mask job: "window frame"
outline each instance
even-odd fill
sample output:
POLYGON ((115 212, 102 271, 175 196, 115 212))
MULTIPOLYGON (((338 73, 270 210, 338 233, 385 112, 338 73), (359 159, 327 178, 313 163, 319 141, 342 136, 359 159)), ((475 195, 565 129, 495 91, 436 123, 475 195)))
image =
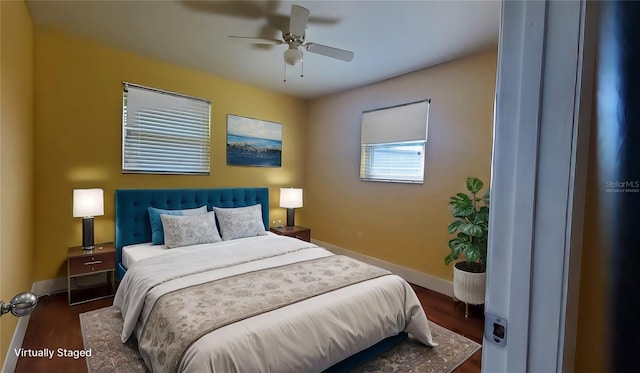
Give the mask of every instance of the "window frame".
POLYGON ((361 144, 361 168, 360 179, 364 181, 390 182, 393 183, 424 183, 424 168, 426 145, 426 139, 419 141, 408 141, 388 143, 370 144, 361 144), (419 175, 421 179, 411 178, 409 173, 392 178, 391 173, 383 173, 376 170, 375 159, 371 163, 367 162, 368 167, 364 166, 365 160, 370 160, 376 157, 376 150, 384 151, 393 147, 413 147, 420 146, 419 154, 420 160, 419 175))
MULTIPOLYGON (((365 181, 394 183, 417 184, 424 184, 425 177, 426 155, 428 132, 428 118, 431 100, 430 98, 398 105, 363 111, 361 121, 360 180, 365 181), (414 174, 399 175, 395 177, 391 175, 393 172, 378 176, 374 175, 374 164, 370 162, 375 154, 375 148, 387 148, 393 146, 404 146, 402 145, 411 146, 421 145, 422 149, 419 155, 421 164, 419 172, 420 179, 413 177, 414 174), (375 112, 382 112, 382 115, 387 115, 393 111, 397 113, 401 108, 426 103, 426 111, 424 114, 424 131, 422 136, 422 117, 414 118, 416 122, 403 127, 404 132, 397 137, 394 130, 384 129, 374 130, 379 124, 366 123, 371 128, 365 129, 365 115, 375 112), (375 141, 370 139, 375 137, 375 141)), ((418 105, 417 109, 422 109, 418 105)))
MULTIPOLYGON (((122 124, 121 169, 123 174, 157 174, 180 175, 210 175, 211 163, 211 101, 204 99, 173 92, 126 82, 123 82, 122 111, 122 124), (197 130, 202 131, 202 137, 196 137, 197 140, 189 139, 194 144, 200 143, 203 148, 206 155, 206 161, 196 161, 185 163, 199 169, 200 170, 190 171, 186 168, 182 168, 177 165, 172 169, 166 166, 153 168, 148 165, 135 167, 132 164, 127 158, 127 151, 136 150, 135 145, 132 150, 131 136, 129 138, 127 132, 132 130, 143 131, 139 123, 129 124, 128 120, 128 116, 130 104, 129 89, 134 88, 143 91, 165 95, 162 99, 165 100, 169 97, 174 97, 184 100, 184 99, 193 100, 196 105, 206 104, 206 125, 204 125, 204 115, 193 114, 193 118, 197 118, 203 125, 198 124, 197 130)), ((173 132, 175 141, 168 141, 160 146, 172 147, 179 143, 181 139, 185 139, 188 132, 180 133, 173 132)), ((197 151, 187 152, 182 151, 182 155, 189 156, 202 156, 197 151)), ((162 149, 156 153, 162 158, 162 149)), ((140 149, 140 144, 138 143, 138 152, 140 149)), ((153 131, 148 131, 148 133, 153 133, 153 131)), ((176 106, 180 106, 179 102, 176 106)), ((201 110, 203 114, 205 110, 201 110)), ((158 141, 157 137, 154 141, 158 141)))

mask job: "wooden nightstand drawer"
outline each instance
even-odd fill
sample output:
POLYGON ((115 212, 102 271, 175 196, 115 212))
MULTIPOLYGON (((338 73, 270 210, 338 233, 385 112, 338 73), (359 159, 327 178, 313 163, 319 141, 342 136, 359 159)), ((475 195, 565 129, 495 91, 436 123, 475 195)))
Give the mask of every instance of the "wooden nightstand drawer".
POLYGON ((306 231, 297 232, 289 236, 293 237, 309 242, 310 242, 310 230, 304 230, 306 231))
POLYGON ((276 227, 270 228, 270 231, 277 234, 297 238, 309 242, 311 238, 310 233, 310 229, 305 227, 295 226, 290 228, 286 227, 276 227))
POLYGON ((80 257, 69 258, 69 275, 85 274, 107 270, 111 270, 115 268, 115 252, 107 252, 109 253, 99 254, 84 255, 80 257))

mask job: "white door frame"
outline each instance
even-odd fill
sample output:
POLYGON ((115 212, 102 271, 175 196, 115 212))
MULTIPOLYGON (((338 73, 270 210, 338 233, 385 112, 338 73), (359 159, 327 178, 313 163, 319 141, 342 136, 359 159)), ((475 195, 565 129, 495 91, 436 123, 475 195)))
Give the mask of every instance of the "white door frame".
POLYGON ((596 18, 587 16, 593 8, 583 1, 503 1, 499 47, 491 191, 491 211, 485 312, 507 320, 506 346, 500 346, 487 337, 493 330, 493 325, 485 325, 482 365, 482 372, 551 372, 572 371, 574 358, 584 202, 593 69, 596 18))

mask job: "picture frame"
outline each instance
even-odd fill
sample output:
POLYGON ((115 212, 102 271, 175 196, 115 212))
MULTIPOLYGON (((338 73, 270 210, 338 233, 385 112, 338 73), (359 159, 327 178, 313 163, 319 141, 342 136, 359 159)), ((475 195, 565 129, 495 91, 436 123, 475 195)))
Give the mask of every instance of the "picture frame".
POLYGON ((231 114, 227 114, 227 165, 236 166, 273 167, 282 167, 282 124, 274 122, 240 116, 231 114))

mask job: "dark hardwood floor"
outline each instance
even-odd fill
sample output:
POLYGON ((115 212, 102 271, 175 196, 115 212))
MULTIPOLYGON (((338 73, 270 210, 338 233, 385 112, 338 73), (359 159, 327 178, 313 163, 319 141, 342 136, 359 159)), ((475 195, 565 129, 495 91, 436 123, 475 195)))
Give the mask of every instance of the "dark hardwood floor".
MULTIPOLYGON (((74 306, 68 306, 66 292, 42 298, 39 304, 31 316, 23 343, 23 348, 35 350, 47 348, 55 352, 59 348, 78 350, 83 348, 83 344, 78 314, 111 305, 113 299, 105 299, 74 306)), ((469 319, 464 317, 464 303, 455 302, 449 297, 417 286, 413 286, 430 320, 479 343, 482 343, 483 325, 483 313, 481 307, 471 307, 469 319)), ((30 357, 20 357, 16 367, 15 373, 52 372, 87 372, 86 360, 82 357, 76 360, 71 357, 58 357, 54 355, 53 359, 30 357)), ((454 372, 459 373, 480 373, 481 359, 481 350, 476 353, 454 372)))
MULTIPOLYGON (((425 312, 429 320, 470 339, 478 343, 482 343, 483 332, 484 328, 484 311, 483 306, 469 306, 469 318, 464 318, 465 308, 464 303, 455 301, 450 297, 444 295, 412 284, 412 286, 419 298, 425 312)), ((481 370, 481 364, 482 350, 480 349, 459 367, 453 372, 458 373, 479 373, 481 370)))

